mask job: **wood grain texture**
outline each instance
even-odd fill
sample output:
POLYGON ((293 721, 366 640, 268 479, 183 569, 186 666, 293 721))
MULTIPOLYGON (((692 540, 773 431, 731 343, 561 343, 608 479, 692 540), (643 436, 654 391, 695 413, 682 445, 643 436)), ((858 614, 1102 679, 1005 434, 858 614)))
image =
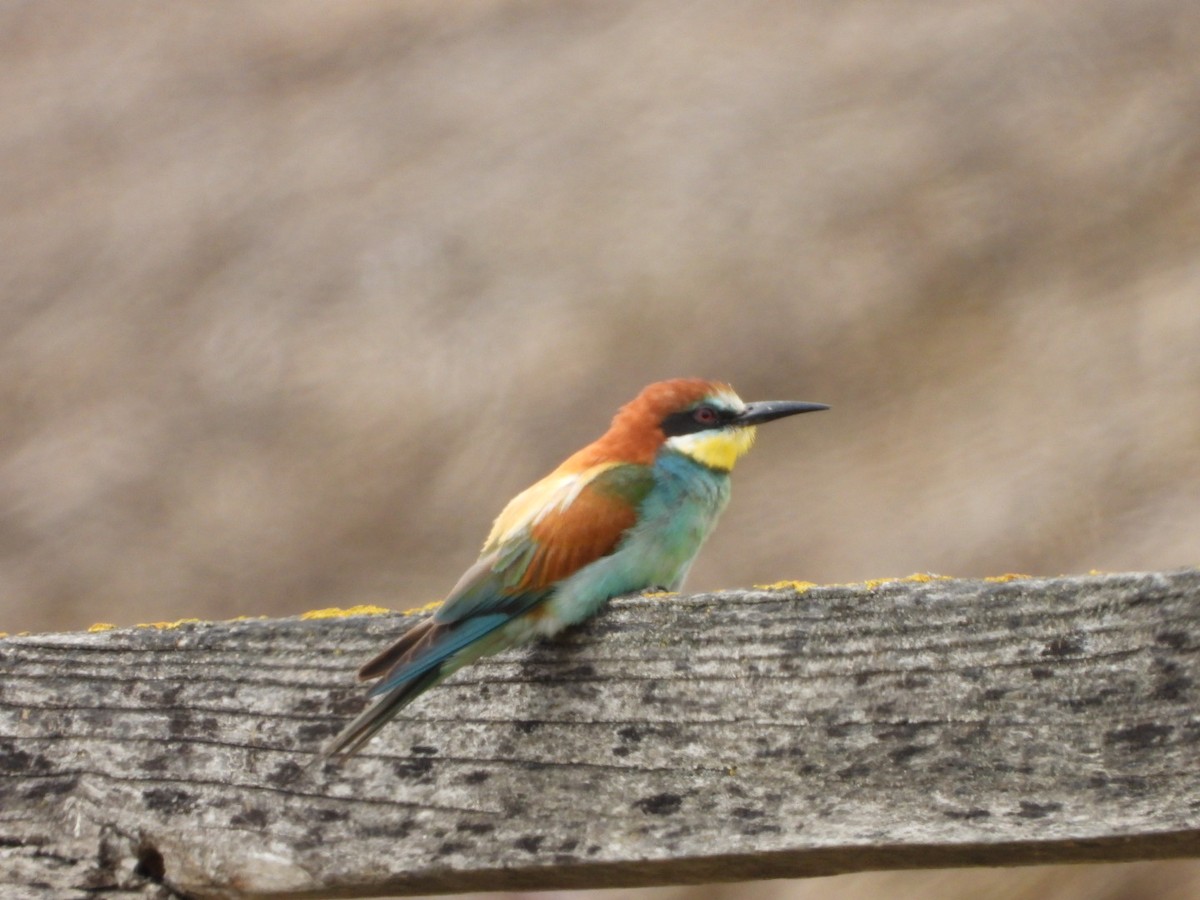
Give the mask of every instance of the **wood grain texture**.
POLYGON ((352 896, 506 888, 591 887, 811 875, 869 869, 1200 856, 1200 571, 1004 581, 943 580, 618 600, 596 620, 550 644, 493 658, 465 670, 423 699, 346 766, 303 771, 313 754, 363 703, 354 668, 414 622, 405 616, 231 622, 17 637, 0 640, 0 882, 6 897, 137 896, 352 896))

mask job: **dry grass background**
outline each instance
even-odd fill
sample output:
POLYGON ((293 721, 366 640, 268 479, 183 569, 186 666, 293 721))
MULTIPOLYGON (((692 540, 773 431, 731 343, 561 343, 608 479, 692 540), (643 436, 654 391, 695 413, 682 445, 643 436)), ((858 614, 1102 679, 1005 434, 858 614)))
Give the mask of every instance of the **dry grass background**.
MULTIPOLYGON (((791 578, 838 582, 927 570, 957 575, 1167 568, 1200 562, 1200 7, 1190 0, 751 2, 205 2, 0 3, 0 627, 9 631, 301 610, 366 602, 404 608, 436 599, 466 566, 503 501, 602 430, 615 408, 649 380, 687 373, 731 380, 745 398, 825 400, 834 411, 770 426, 736 477, 735 501, 690 581, 704 589, 791 578)), ((1200 866, 1179 863, 991 873, 913 873, 659 892, 658 898, 1182 898, 1200 894, 1200 866)))

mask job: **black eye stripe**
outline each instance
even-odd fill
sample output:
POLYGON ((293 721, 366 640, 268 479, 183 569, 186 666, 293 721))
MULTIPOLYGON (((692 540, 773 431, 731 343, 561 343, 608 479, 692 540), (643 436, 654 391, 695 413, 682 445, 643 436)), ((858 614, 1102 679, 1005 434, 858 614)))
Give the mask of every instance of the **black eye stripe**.
POLYGON ((737 413, 705 404, 705 407, 715 412, 715 420, 708 422, 699 422, 696 418, 697 408, 680 411, 666 416, 661 423, 661 429, 667 438, 721 428, 737 417, 737 413))

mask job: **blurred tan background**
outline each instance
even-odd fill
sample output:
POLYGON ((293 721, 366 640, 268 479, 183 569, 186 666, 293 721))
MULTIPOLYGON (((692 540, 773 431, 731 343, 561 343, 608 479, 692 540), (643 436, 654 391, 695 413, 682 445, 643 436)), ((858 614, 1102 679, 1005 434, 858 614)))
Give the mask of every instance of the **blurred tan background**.
MULTIPOLYGON (((735 500, 689 582, 704 590, 792 578, 829 582, 930 571, 959 575, 1171 568, 1200 563, 1200 9, 1193 0, 750 2, 198 2, 0 3, 0 630, 80 629, 92 623, 293 614, 313 607, 367 603, 406 608, 436 599, 468 564, 503 501, 604 429, 614 410, 650 380, 692 374, 730 380, 745 398, 824 400, 833 411, 769 426, 736 476, 735 500)), ((1200 863, 1016 871, 888 874, 655 893, 673 898, 1189 898, 1200 895, 1200 863)))

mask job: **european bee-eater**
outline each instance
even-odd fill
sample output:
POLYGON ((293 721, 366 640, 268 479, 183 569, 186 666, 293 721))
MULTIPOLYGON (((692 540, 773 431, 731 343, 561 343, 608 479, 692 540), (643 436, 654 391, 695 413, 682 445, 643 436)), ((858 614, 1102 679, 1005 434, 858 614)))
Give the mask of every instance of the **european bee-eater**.
POLYGON ((595 614, 611 598, 652 588, 677 590, 730 497, 730 473, 736 461, 753 446, 758 424, 795 414, 827 409, 824 404, 787 401, 744 403, 727 384, 699 379, 676 379, 650 385, 616 414, 606 434, 569 457, 551 473, 512 499, 495 521, 477 562, 464 573, 439 608, 360 669, 359 679, 379 679, 367 696, 382 698, 359 715, 322 751, 321 758, 356 753, 399 710, 460 668, 484 656, 558 632, 595 614))

